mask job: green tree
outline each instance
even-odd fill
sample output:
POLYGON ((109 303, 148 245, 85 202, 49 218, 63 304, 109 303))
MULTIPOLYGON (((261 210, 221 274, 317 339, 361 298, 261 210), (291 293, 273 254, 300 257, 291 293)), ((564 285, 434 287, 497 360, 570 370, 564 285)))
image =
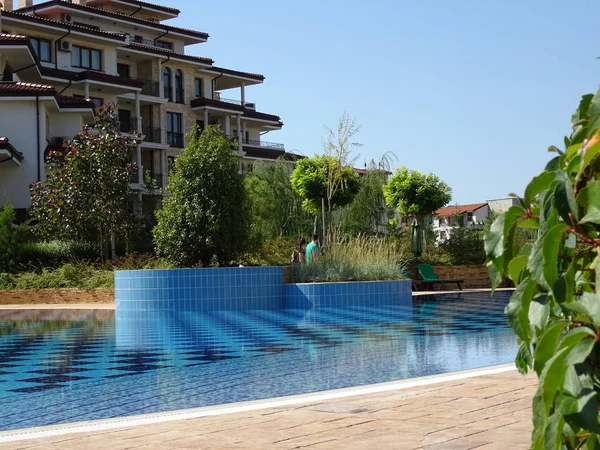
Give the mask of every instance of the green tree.
POLYGON ((292 188, 290 178, 294 166, 281 158, 272 163, 268 163, 260 161, 253 163, 251 172, 244 181, 248 196, 251 214, 251 225, 253 241, 255 242, 282 236, 290 237, 305 233, 312 225, 311 217, 302 209, 302 200, 292 188))
POLYGON ((336 201, 338 191, 343 190, 347 190, 346 181, 346 172, 348 168, 353 166, 356 158, 351 157, 352 149, 363 145, 358 142, 354 141, 354 137, 359 133, 361 128, 347 112, 344 112, 338 121, 338 126, 334 129, 325 126, 326 133, 323 146, 324 154, 328 157, 324 160, 326 170, 325 174, 326 196, 325 194, 327 210, 331 212, 335 207, 340 206, 336 201))
POLYGON ((291 182, 293 190, 303 199, 302 205, 306 211, 313 215, 317 216, 321 213, 322 199, 327 199, 328 191, 328 173, 331 173, 331 166, 336 165, 340 167, 336 171, 339 181, 334 194, 328 201, 328 211, 347 205, 351 202, 358 191, 359 187, 359 178, 352 168, 348 166, 342 167, 339 161, 332 161, 335 157, 323 155, 318 155, 312 158, 301 159, 297 163, 296 167, 291 176, 291 182))
POLYGON ((170 175, 167 190, 169 194, 164 200, 163 208, 157 212, 157 224, 153 231, 157 254, 172 264, 180 266, 194 266, 200 264, 207 266, 214 263, 224 265, 228 264, 247 249, 249 233, 247 198, 243 178, 238 169, 237 143, 224 137, 219 126, 209 126, 201 133, 191 132, 191 141, 175 162, 174 170, 170 175))
POLYGON ((388 174, 387 171, 380 169, 372 165, 360 179, 358 192, 351 203, 343 210, 341 225, 342 230, 352 235, 365 234, 371 233, 387 223, 386 219, 392 210, 386 206, 382 188, 386 182, 388 174))
POLYGON ((557 154, 528 185, 519 203, 495 219, 486 235, 485 244, 490 274, 495 288, 506 275, 517 286, 506 309, 508 320, 518 337, 520 345, 515 364, 523 374, 533 369, 539 378, 538 388, 533 400, 532 449, 599 449, 600 339, 600 170, 600 91, 595 95, 585 95, 572 119, 572 134, 565 138, 565 150, 549 147, 557 154), (535 229, 538 236, 532 244, 526 244, 517 252, 517 233, 518 229, 535 229))
POLYGON ((46 181, 31 184, 31 216, 37 225, 36 229, 41 236, 51 239, 98 241, 102 258, 109 241, 112 252, 112 257, 116 257, 116 238, 129 236, 131 229, 132 215, 129 206, 131 196, 130 179, 136 168, 131 162, 139 137, 132 134, 125 135, 120 132, 118 118, 115 107, 108 105, 104 105, 96 110, 96 124, 92 130, 84 126, 82 130, 63 151, 55 151, 49 158, 49 166, 46 181))
POLYGON ((386 202, 389 207, 397 209, 403 215, 408 217, 413 216, 423 225, 423 221, 424 217, 430 215, 438 209, 446 205, 451 199, 451 188, 435 174, 424 174, 418 171, 402 166, 396 170, 394 174, 387 183, 383 186, 383 190, 386 202))
POLYGON ((16 215, 14 208, 11 204, 7 204, 2 208, 0 208, 0 272, 10 272, 16 269, 19 262, 23 247, 25 242, 26 226, 23 224, 18 225, 15 223, 16 215))

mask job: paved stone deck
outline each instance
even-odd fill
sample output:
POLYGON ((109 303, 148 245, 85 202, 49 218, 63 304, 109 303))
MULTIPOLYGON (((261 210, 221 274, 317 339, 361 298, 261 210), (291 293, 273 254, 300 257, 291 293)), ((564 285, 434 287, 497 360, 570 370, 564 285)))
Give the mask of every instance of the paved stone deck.
POLYGON ((2 449, 55 450, 89 449, 98 450, 151 449, 178 449, 245 450, 288 449, 333 450, 444 449, 516 450, 529 448, 531 425, 531 402, 536 386, 535 376, 522 377, 515 371, 467 379, 381 393, 350 397, 318 403, 177 421, 115 430, 66 435, 0 445, 2 449))

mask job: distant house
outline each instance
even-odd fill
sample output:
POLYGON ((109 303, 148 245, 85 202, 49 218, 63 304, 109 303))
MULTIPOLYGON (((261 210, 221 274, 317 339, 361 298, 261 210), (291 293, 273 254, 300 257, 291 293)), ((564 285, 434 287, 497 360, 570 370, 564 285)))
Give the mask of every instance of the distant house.
POLYGON ((433 229, 436 234, 436 239, 438 243, 444 242, 450 237, 452 230, 461 226, 471 228, 483 224, 490 214, 490 206, 486 203, 478 203, 474 204, 448 206, 434 212, 433 223, 433 229))

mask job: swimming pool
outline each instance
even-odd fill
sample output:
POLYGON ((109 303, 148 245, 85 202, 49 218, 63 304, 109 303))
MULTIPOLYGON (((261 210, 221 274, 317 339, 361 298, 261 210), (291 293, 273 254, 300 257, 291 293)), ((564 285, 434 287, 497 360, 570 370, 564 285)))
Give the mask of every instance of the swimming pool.
POLYGON ((336 308, 165 313, 153 312, 135 326, 119 330, 112 311, 0 311, 0 430, 4 430, 167 411, 320 391, 417 377, 511 362, 517 350, 516 340, 502 313, 511 292, 499 292, 491 299, 487 293, 469 293, 415 298, 411 307, 389 304, 336 308))

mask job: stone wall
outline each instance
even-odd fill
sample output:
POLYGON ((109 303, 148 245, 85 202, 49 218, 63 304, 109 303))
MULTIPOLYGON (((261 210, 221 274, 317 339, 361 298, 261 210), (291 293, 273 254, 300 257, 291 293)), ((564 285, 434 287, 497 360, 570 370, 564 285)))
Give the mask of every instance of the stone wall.
POLYGON ((40 290, 0 290, 0 305, 50 304, 92 304, 97 303, 101 304, 114 302, 114 290, 110 289, 94 289, 90 290, 74 289, 42 289, 40 290))
MULTIPOLYGON (((462 283, 463 289, 487 288, 491 288, 491 281, 489 277, 487 267, 481 266, 462 265, 460 266, 433 266, 435 272, 440 279, 464 279, 464 283, 462 283)), ((455 289, 455 285, 445 285, 439 284, 434 287, 437 290, 455 289)))

